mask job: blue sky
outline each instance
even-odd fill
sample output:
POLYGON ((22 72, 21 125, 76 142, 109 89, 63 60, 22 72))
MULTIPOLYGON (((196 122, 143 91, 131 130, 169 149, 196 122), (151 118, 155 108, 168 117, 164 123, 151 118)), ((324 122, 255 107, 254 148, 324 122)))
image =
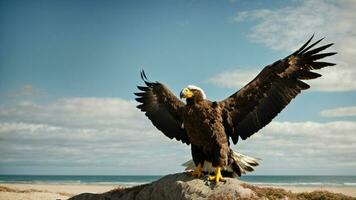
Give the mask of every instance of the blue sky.
POLYGON ((135 107, 133 92, 140 83, 139 71, 144 68, 149 78, 167 84, 177 96, 181 88, 191 83, 202 87, 210 100, 222 100, 249 81, 265 66, 289 54, 315 33, 317 38, 327 36, 323 44, 335 42, 334 50, 340 53, 330 60, 339 65, 322 71, 323 77, 318 80, 309 82, 313 89, 300 95, 268 126, 251 138, 236 145, 234 149, 263 159, 255 174, 355 174, 356 156, 356 84, 355 51, 356 17, 353 11, 356 5, 353 1, 270 1, 201 1, 197 0, 177 1, 77 1, 16 1, 0 1, 0 149, 0 174, 165 174, 183 170, 180 164, 191 158, 189 147, 167 138, 155 129, 148 120, 135 107), (331 157, 335 164, 330 164, 331 157))

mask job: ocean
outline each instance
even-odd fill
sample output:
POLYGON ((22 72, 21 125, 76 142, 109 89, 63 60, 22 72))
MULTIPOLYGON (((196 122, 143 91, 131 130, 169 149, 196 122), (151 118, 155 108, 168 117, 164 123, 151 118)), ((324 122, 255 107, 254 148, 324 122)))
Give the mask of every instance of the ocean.
MULTIPOLYGON (((163 176, 134 176, 136 175, 128 176, 91 176, 57 175, 0 175, 0 183, 16 183, 39 184, 76 184, 109 185, 115 185, 132 186, 151 182, 157 180, 163 176)), ((241 180, 245 182, 257 185, 289 186, 345 186, 356 187, 356 176, 262 176, 254 175, 252 176, 243 176, 239 178, 241 180)))

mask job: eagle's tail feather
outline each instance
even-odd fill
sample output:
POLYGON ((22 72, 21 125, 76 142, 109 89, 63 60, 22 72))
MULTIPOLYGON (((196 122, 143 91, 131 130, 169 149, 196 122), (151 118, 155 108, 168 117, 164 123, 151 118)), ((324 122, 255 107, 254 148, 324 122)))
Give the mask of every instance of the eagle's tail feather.
POLYGON ((186 171, 190 170, 194 170, 195 166, 195 164, 193 160, 191 160, 193 159, 189 160, 181 165, 184 166, 186 171))
POLYGON ((254 171, 254 167, 258 166, 259 165, 258 162, 260 159, 249 156, 236 152, 235 153, 232 149, 231 151, 231 155, 232 161, 231 163, 233 171, 239 176, 241 176, 241 174, 246 174, 246 172, 250 172, 254 171))
MULTIPOLYGON (((236 177, 237 176, 241 176, 241 174, 246 174, 246 172, 250 172, 254 171, 254 167, 258 166, 258 162, 259 158, 256 158, 239 153, 232 150, 231 151, 229 158, 229 165, 223 168, 222 171, 223 174, 228 174, 228 176, 236 177)), ((216 170, 215 169, 210 162, 205 161, 203 167, 203 172, 207 173, 208 174, 212 173, 216 170)), ((190 160, 186 162, 181 165, 185 167, 185 170, 194 170, 195 166, 193 160, 190 160)))

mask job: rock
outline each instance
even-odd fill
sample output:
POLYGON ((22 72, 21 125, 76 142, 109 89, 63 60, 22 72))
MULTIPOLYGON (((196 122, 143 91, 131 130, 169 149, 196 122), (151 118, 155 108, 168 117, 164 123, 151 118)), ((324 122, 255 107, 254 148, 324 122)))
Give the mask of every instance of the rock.
POLYGON ((230 178, 226 178, 226 182, 220 182, 216 184, 206 180, 206 178, 199 179, 190 176, 185 173, 178 173, 176 174, 168 175, 152 183, 124 189, 117 189, 101 194, 92 194, 86 193, 75 196, 68 200, 128 200, 136 199, 139 200, 173 200, 180 199, 184 200, 199 199, 223 200, 238 199, 254 199, 258 197, 251 189, 243 187, 242 182, 236 179, 230 178))

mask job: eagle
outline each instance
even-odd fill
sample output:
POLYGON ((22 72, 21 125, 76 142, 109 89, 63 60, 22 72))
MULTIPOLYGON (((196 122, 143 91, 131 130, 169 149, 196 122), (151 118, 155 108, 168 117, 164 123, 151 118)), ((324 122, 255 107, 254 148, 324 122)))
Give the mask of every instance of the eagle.
POLYGON ((191 175, 195 177, 201 177, 203 173, 208 173, 208 180, 218 183, 225 180, 223 176, 239 176, 243 173, 253 171, 253 167, 258 165, 258 159, 233 151, 230 147, 230 143, 237 144, 240 139, 245 140, 268 124, 303 90, 311 87, 303 80, 318 79, 321 75, 312 71, 336 64, 334 63, 320 61, 320 59, 331 56, 338 52, 321 52, 333 45, 333 43, 317 47, 324 37, 312 43, 314 35, 294 53, 267 66, 250 82, 232 95, 221 101, 211 101, 207 99, 203 90, 196 86, 190 85, 182 89, 180 93, 180 99, 173 94, 165 85, 159 82, 150 82, 144 71, 141 71, 141 78, 146 86, 137 86, 140 92, 135 93, 137 102, 139 102, 138 108, 149 118, 154 126, 170 139, 175 139, 191 146, 192 161, 186 163, 187 168, 192 168, 191 175), (185 102, 179 100, 185 98, 185 102))

